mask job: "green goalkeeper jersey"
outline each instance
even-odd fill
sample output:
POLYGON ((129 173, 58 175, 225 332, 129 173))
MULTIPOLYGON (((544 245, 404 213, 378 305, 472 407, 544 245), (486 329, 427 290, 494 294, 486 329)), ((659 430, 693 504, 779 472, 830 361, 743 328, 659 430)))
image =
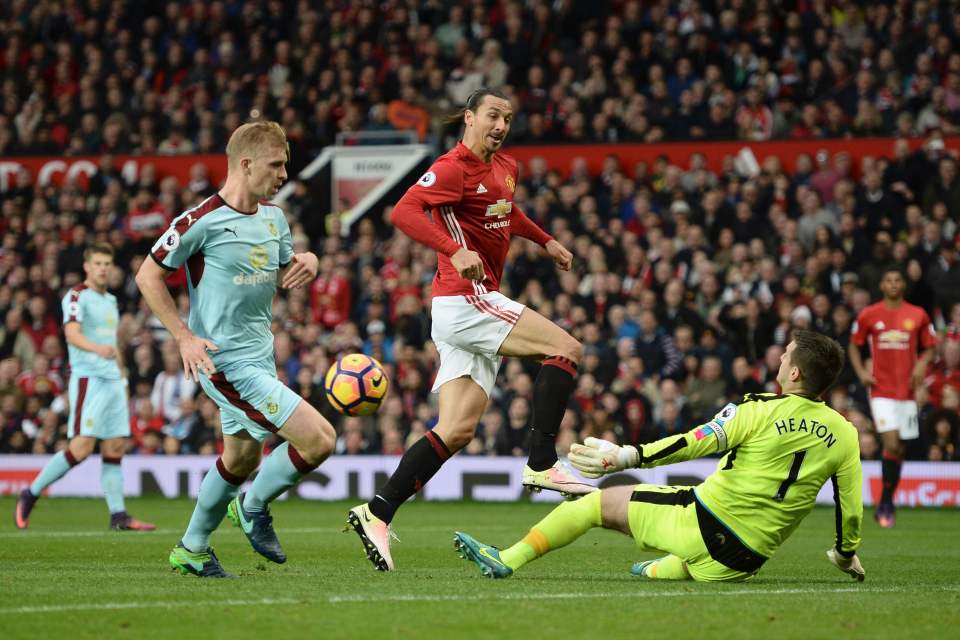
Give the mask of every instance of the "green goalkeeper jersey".
POLYGON ((862 518, 862 475, 857 429, 841 415, 821 402, 797 395, 747 394, 742 401, 728 404, 709 422, 691 431, 638 447, 641 467, 652 467, 724 452, 716 471, 695 488, 696 498, 751 549, 769 558, 813 508, 818 493, 827 480, 832 482, 836 505, 836 549, 846 556, 851 556, 859 547, 862 518))

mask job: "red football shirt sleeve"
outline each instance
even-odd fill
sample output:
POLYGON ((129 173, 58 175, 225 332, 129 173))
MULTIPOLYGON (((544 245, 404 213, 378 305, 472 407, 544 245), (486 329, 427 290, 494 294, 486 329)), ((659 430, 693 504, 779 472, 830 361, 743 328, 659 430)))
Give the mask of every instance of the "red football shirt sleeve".
POLYGON ((511 234, 531 240, 542 246, 554 238, 542 229, 525 214, 521 208, 514 203, 511 218, 511 234))
POLYGON ((918 327, 920 342, 921 346, 925 349, 931 348, 936 346, 938 341, 935 329, 926 312, 922 310, 921 315, 920 326, 918 327))
POLYGON ((866 342, 868 336, 870 325, 868 320, 866 311, 861 311, 854 323, 851 336, 851 342, 861 348, 866 342))
POLYGON ((426 215, 426 211, 445 206, 452 206, 461 200, 463 182, 461 169, 451 162, 437 162, 403 195, 390 214, 391 223, 414 240, 449 257, 461 248, 453 239, 442 232, 426 215))

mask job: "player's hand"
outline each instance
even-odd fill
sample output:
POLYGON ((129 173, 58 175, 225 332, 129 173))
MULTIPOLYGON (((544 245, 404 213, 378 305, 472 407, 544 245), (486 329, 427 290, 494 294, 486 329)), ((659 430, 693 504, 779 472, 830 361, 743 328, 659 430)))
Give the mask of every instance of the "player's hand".
POLYGON ((200 372, 209 377, 216 371, 215 366, 208 354, 209 351, 217 351, 218 347, 208 340, 196 336, 191 333, 179 341, 179 348, 184 368, 186 378, 199 382, 200 372))
POLYGON ((452 264, 462 278, 468 279, 479 282, 483 281, 485 278, 483 263, 478 253, 465 248, 461 248, 455 253, 450 258, 452 264))
POLYGON ((876 379, 872 374, 868 372, 864 372, 859 378, 861 382, 864 386, 868 388, 876 384, 876 379))
POLYGON ((291 261, 283 275, 281 286, 287 289, 297 288, 313 281, 317 277, 319 266, 319 262, 317 256, 311 252, 292 255, 291 261))
POLYGON ((552 238, 544 247, 558 268, 564 271, 570 270, 573 258, 572 253, 556 240, 552 238))
POLYGON ((629 468, 638 467, 640 459, 639 452, 636 447, 628 445, 622 447, 608 441, 591 437, 587 437, 583 444, 572 444, 568 459, 586 478, 597 478, 629 468))
POLYGON ((840 570, 849 575, 853 578, 861 582, 865 580, 865 571, 859 559, 855 553, 851 558, 847 558, 838 553, 835 547, 829 549, 826 553, 829 560, 840 570))
POLYGON ((117 356, 117 351, 115 346, 111 345, 101 344, 96 347, 94 351, 97 355, 103 358, 108 359, 115 359, 117 356))
POLYGON ((926 375, 926 365, 921 362, 913 370, 911 376, 911 385, 914 390, 922 386, 926 375))

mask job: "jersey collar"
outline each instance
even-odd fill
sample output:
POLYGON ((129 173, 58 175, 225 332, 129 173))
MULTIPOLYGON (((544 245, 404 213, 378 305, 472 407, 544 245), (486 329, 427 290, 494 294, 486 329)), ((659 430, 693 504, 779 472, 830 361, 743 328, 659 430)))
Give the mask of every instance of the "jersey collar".
POLYGON ((462 139, 457 145, 458 154, 464 159, 480 165, 487 166, 491 165, 493 162, 493 158, 496 157, 496 152, 491 158, 491 162, 487 163, 485 162, 471 150, 463 144, 462 139))

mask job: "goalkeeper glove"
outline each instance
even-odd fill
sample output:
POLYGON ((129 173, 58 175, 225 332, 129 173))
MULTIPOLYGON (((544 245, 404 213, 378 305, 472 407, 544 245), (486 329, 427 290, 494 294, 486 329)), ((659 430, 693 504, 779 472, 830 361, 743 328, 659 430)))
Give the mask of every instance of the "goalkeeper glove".
POLYGON ((639 466, 640 460, 640 454, 636 447, 628 445, 622 447, 608 441, 591 437, 585 438, 584 445, 572 444, 568 460, 587 478, 598 478, 608 474, 639 466))
POLYGON ((839 569, 853 578, 861 582, 865 580, 865 571, 859 559, 856 554, 848 558, 838 553, 835 547, 830 549, 826 552, 828 559, 839 569))

